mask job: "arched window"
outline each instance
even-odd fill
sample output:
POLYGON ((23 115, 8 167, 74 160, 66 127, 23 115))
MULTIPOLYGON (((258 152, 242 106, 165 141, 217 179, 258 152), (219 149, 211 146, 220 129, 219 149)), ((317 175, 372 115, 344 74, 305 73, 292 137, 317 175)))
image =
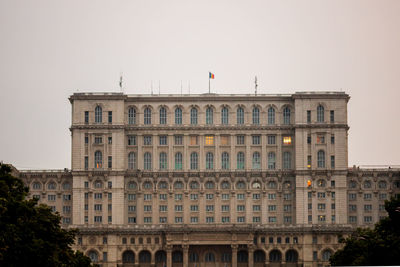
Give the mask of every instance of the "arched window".
POLYGON ((237 262, 242 263, 247 263, 248 261, 248 252, 246 251, 242 251, 244 250, 240 251, 237 254, 237 262))
POLYGON ((326 181, 322 179, 320 179, 317 181, 317 185, 320 187, 326 187, 326 181))
POLYGON ((323 150, 319 150, 321 151, 318 151, 317 156, 317 164, 318 168, 325 168, 325 152, 323 150))
POLYGON ((270 181, 268 184, 268 188, 271 189, 276 189, 277 187, 277 185, 275 181, 270 181))
POLYGON ((196 152, 192 152, 190 156, 190 169, 193 170, 197 170, 198 168, 198 154, 196 152))
POLYGON ((260 169, 261 167, 261 163, 260 154, 259 152, 255 152, 253 153, 252 162, 252 169, 260 169))
POLYGON ((57 186, 56 183, 52 182, 50 182, 50 184, 49 182, 47 186, 48 190, 55 190, 57 186))
POLYGON ((69 182, 65 182, 65 184, 64 182, 62 186, 64 190, 68 190, 71 189, 71 184, 69 182))
POLYGON ((190 253, 189 256, 189 262, 199 262, 199 257, 197 253, 190 253))
POLYGON ((369 181, 365 181, 364 184, 364 188, 371 188, 372 186, 371 182, 369 181))
POLYGON ((240 106, 237 110, 237 124, 240 124, 238 125, 244 124, 244 109, 241 107, 240 106))
POLYGON ((175 111, 175 124, 181 125, 182 123, 182 109, 180 108, 176 108, 175 111))
POLYGON ((283 124, 290 124, 291 116, 291 112, 290 108, 286 106, 283 111, 283 124))
POLYGON ((208 107, 206 111, 206 124, 210 125, 213 124, 213 109, 210 107, 208 107))
POLYGON ((258 250, 254 252, 254 262, 263 263, 265 262, 265 253, 263 251, 259 250, 258 250))
POLYGON ((128 155, 128 169, 132 169, 130 170, 136 169, 136 157, 134 152, 130 152, 128 155))
POLYGON ((190 188, 193 189, 198 189, 199 188, 199 184, 196 182, 194 181, 190 183, 190 188))
POLYGON ((98 254, 96 251, 89 251, 88 256, 91 260, 91 261, 96 263, 97 262, 99 261, 98 254))
POLYGON ((100 106, 96 106, 95 111, 95 123, 102 123, 102 108, 100 106))
POLYGON ((166 124, 167 122, 167 112, 165 107, 161 107, 159 111, 160 123, 161 124, 166 124))
POLYGON ((197 125, 198 119, 198 113, 196 108, 192 108, 190 112, 190 123, 193 125, 197 125))
POLYGON ((159 169, 162 170, 166 170, 168 168, 167 159, 167 154, 165 152, 161 152, 163 153, 160 153, 159 158, 159 169))
POLYGON ((176 183, 175 181, 174 188, 175 189, 183 189, 183 185, 184 186, 182 182, 181 181, 177 181, 176 183))
POLYGON ((132 107, 128 109, 128 124, 136 124, 136 110, 132 107))
POLYGON ((210 170, 213 169, 213 153, 209 152, 206 155, 206 169, 210 170))
POLYGON ((283 184, 283 189, 290 189, 292 187, 292 183, 289 181, 285 181, 283 184))
POLYGON ((260 112, 258 107, 254 107, 252 113, 252 120, 253 124, 259 124, 260 122, 260 112))
POLYGON ((286 262, 290 262, 293 263, 298 261, 298 253, 294 250, 288 250, 286 253, 286 262))
POLYGON ((236 184, 236 188, 239 189, 245 189, 246 187, 246 186, 245 182, 241 181, 240 181, 236 184))
POLYGON ((176 263, 180 263, 183 262, 183 255, 181 251, 174 251, 172 254, 172 262, 176 263))
POLYGON ((221 165, 222 169, 227 170, 230 168, 229 159, 229 154, 227 152, 223 152, 221 158, 221 165))
POLYGON ((183 166, 182 158, 182 154, 181 152, 177 152, 175 155, 175 170, 182 170, 182 164, 183 166))
POLYGON ((221 124, 225 124, 223 125, 229 124, 229 112, 227 107, 223 107, 221 111, 221 124))
POLYGON ((322 260, 325 261, 329 261, 330 258, 332 254, 333 253, 329 250, 324 250, 322 254, 322 260))
POLYGON ((159 189, 167 189, 168 188, 168 184, 165 182, 163 181, 159 183, 158 186, 159 189))
POLYGON ((136 189, 137 187, 136 183, 134 182, 129 182, 128 185, 128 189, 136 189))
POLYGON ((98 180, 94 182, 94 187, 97 189, 102 189, 103 187, 103 183, 100 181, 98 180))
POLYGON ((237 169, 239 170, 243 170, 245 166, 245 154, 242 152, 238 152, 237 157, 237 169))
POLYGON ((356 188, 357 187, 357 183, 354 181, 350 181, 349 186, 351 188, 356 188))
POLYGON ((151 261, 151 255, 149 251, 141 251, 139 255, 139 263, 150 263, 151 261))
POLYGON ((324 107, 321 105, 320 104, 317 108, 317 122, 324 122, 324 107))
POLYGON ((272 262, 281 262, 282 258, 281 252, 277 250, 272 250, 269 255, 269 261, 272 262))
POLYGON ((152 158, 151 153, 147 152, 144 155, 144 170, 151 170, 152 168, 152 158))
POLYGON ((283 153, 283 169, 291 169, 292 167, 291 153, 286 151, 286 152, 283 153))
POLYGON ((94 168, 100 169, 101 167, 102 169, 102 152, 100 151, 96 151, 94 155, 95 159, 94 164, 94 168))
POLYGON ((124 252, 122 257, 123 259, 123 263, 134 263, 134 258, 135 260, 134 253, 131 251, 129 250, 124 252))
POLYGON ((269 152, 268 155, 268 169, 273 170, 276 168, 276 156, 274 152, 269 152))
POLYGON ((146 107, 144 111, 144 124, 151 124, 151 109, 148 107, 146 107))
POLYGON ((380 181, 378 184, 378 185, 380 189, 384 189, 388 186, 387 185, 385 181, 380 181))
POLYGON ((261 189, 261 183, 259 181, 255 181, 252 185, 252 188, 255 189, 261 189))
POLYGON ((143 188, 146 189, 151 189, 152 187, 152 183, 148 181, 147 181, 143 183, 143 188))
POLYGON ((32 187, 34 190, 38 190, 41 189, 41 183, 37 182, 34 182, 32 186, 32 187))
POLYGON ((205 188, 208 189, 214 189, 214 183, 212 181, 208 181, 207 183, 206 181, 205 188))
POLYGON ((167 256, 165 251, 157 251, 155 257, 156 264, 157 263, 165 263, 167 260, 167 256))
POLYGON ((223 190, 224 189, 230 189, 230 183, 226 181, 222 182, 221 186, 223 190))
POLYGON ((215 255, 213 253, 209 252, 210 253, 206 253, 205 258, 205 262, 215 262, 215 255))
POLYGON ((271 106, 268 110, 268 124, 270 125, 275 124, 275 109, 272 107, 271 106))

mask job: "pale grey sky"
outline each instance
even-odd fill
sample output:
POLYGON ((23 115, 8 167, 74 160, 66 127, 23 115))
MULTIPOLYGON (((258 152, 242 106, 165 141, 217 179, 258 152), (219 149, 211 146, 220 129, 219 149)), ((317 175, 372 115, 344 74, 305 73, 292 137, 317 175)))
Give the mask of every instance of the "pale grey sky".
POLYGON ((212 91, 219 93, 253 93, 254 75, 258 76, 260 93, 293 93, 297 91, 318 91, 343 90, 352 96, 348 107, 349 125, 349 165, 384 164, 400 164, 398 153, 400 149, 400 25, 400 0, 366 0, 242 1, 136 0, 92 1, 70 0, 66 1, 42 0, 27 1, 15 0, 0 0, 0 159, 21 168, 45 169, 70 167, 70 104, 67 97, 76 91, 117 91, 120 72, 124 75, 125 93, 150 93, 150 84, 153 79, 154 91, 158 93, 158 81, 161 81, 161 93, 180 93, 182 80, 186 94, 190 80, 191 94, 208 92, 208 71, 215 73, 212 91))

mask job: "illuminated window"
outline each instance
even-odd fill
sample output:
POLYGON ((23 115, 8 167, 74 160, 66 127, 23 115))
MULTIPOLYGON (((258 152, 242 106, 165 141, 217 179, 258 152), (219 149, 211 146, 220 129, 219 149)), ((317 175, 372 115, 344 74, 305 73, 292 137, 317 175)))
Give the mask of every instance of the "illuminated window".
POLYGON ((310 169, 311 167, 312 160, 311 155, 308 155, 307 158, 307 168, 310 169))
POLYGON ((206 135, 205 138, 205 145, 214 145, 214 136, 210 135, 206 135))
POLYGON ((198 136, 190 136, 190 145, 198 145, 198 136))
POLYGON ((283 139, 283 144, 288 145, 290 145, 292 142, 291 136, 284 136, 283 139))
POLYGON ((220 137, 220 144, 223 145, 229 145, 229 137, 230 136, 224 135, 220 137))
POLYGON ((102 153, 100 151, 96 151, 94 155, 95 157, 95 164, 94 168, 98 168, 96 169, 102 168, 102 153))

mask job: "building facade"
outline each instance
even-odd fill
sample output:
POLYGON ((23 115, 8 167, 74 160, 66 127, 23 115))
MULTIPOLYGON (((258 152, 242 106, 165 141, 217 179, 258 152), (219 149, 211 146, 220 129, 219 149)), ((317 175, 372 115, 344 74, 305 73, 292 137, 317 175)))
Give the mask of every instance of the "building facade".
POLYGON ((350 96, 342 92, 303 92, 289 95, 127 95, 120 93, 76 93, 70 97, 72 108, 72 163, 71 170, 57 171, 22 171, 18 174, 30 188, 30 194, 60 213, 65 227, 81 229, 75 247, 103 266, 233 267, 256 266, 327 266, 330 255, 341 246, 337 239, 354 231, 356 226, 371 226, 386 214, 383 202, 400 192, 399 168, 373 169, 348 168, 348 143, 347 104, 350 96))

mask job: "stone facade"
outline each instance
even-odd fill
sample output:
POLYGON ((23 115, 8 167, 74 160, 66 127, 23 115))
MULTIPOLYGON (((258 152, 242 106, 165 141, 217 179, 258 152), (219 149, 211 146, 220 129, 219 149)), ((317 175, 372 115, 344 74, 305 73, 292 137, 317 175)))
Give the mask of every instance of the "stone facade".
POLYGON ((22 171, 18 174, 30 187, 31 195, 61 213, 65 227, 80 228, 80 233, 75 248, 81 250, 103 266, 167 266, 198 267, 209 266, 230 267, 259 266, 327 266, 330 254, 339 248, 338 238, 351 232, 358 226, 371 226, 387 213, 381 208, 385 200, 400 192, 399 169, 348 169, 348 143, 347 104, 349 96, 341 92, 305 92, 288 95, 218 95, 214 94, 192 95, 125 95, 121 93, 76 93, 70 97, 72 108, 72 169, 61 171, 22 171))

